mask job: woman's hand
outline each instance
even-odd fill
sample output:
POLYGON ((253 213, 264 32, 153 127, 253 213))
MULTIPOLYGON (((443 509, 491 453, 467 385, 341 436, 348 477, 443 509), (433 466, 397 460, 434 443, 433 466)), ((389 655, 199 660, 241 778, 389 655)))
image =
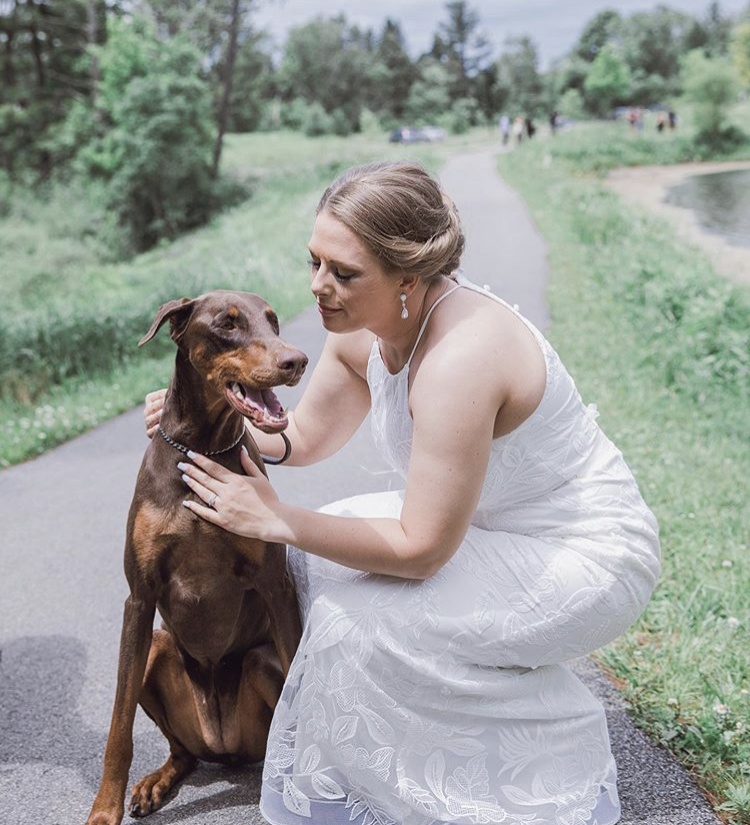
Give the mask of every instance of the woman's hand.
POLYGON ((150 393, 145 397, 144 417, 147 437, 152 438, 158 427, 163 409, 167 390, 161 389, 150 393))
POLYGON ((191 452, 187 455, 194 463, 178 463, 187 485, 202 501, 187 500, 183 502, 184 506, 200 517, 238 535, 270 541, 282 541, 281 535, 283 526, 277 512, 279 499, 267 478, 250 458, 243 445, 241 456, 241 462, 246 475, 234 473, 205 457, 191 452))

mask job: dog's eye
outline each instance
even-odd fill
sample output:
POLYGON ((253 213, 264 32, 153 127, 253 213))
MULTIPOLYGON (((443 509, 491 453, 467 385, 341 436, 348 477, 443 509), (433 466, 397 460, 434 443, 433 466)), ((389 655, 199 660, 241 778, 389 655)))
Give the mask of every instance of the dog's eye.
POLYGON ((236 329, 236 324, 231 318, 227 318, 222 321, 221 325, 221 329, 227 331, 231 331, 236 329))

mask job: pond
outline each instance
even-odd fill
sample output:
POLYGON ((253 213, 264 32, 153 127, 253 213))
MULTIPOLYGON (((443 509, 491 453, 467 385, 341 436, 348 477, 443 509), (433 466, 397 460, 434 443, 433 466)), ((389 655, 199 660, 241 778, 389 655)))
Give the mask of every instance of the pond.
POLYGON ((720 234, 733 244, 750 247, 750 169, 740 169, 693 176, 668 190, 665 199, 668 203, 693 210, 699 223, 708 230, 720 234))

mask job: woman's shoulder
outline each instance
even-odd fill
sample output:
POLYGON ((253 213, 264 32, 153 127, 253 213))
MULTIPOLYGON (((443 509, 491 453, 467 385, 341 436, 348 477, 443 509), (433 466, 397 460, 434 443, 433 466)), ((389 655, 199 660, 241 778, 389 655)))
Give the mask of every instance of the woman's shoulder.
POLYGON ((456 378, 473 378, 489 393, 525 393, 528 384, 537 385, 542 382, 545 371, 545 360, 540 344, 531 328, 511 306, 477 290, 461 289, 444 302, 443 312, 435 312, 434 327, 431 319, 420 365, 424 377, 443 382, 456 378))
POLYGON ((326 342, 326 347, 332 355, 362 378, 366 380, 368 362, 376 336, 368 330, 362 329, 353 332, 341 333, 329 333, 326 342))
POLYGON ((444 311, 435 313, 436 317, 430 323, 427 330, 428 336, 426 352, 431 351, 444 357, 448 352, 477 355, 490 349, 500 348, 505 349, 531 343, 534 338, 530 328, 511 306, 488 293, 473 289, 459 289, 436 309, 444 311))

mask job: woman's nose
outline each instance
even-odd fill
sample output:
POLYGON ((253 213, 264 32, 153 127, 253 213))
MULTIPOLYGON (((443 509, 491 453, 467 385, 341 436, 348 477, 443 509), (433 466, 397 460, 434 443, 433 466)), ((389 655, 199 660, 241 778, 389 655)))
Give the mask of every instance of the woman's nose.
POLYGON ((330 280, 327 276, 325 266, 321 263, 317 268, 312 270, 311 275, 311 291, 316 295, 322 294, 328 290, 330 280))

